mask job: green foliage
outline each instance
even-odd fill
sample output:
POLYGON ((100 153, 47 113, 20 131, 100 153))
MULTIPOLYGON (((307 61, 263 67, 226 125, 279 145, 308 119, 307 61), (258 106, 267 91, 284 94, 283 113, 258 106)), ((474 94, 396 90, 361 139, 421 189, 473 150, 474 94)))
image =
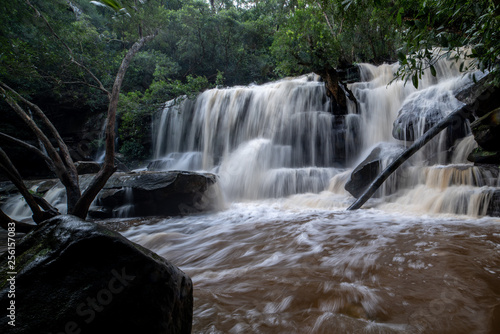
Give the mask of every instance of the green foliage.
POLYGON ((205 77, 196 77, 188 75, 184 83, 179 80, 162 80, 154 81, 144 93, 137 91, 121 95, 119 108, 118 131, 120 146, 119 150, 124 156, 127 161, 138 161, 143 160, 149 157, 151 152, 150 134, 151 125, 153 114, 161 108, 166 101, 182 96, 186 98, 194 98, 200 92, 212 86, 205 77))
POLYGON ((399 75, 407 80, 411 78, 414 85, 418 86, 418 81, 425 69, 430 68, 431 72, 435 75, 434 65, 439 58, 444 57, 452 58, 461 63, 459 68, 463 71, 488 70, 498 74, 500 51, 500 5, 497 1, 483 0, 462 0, 410 1, 404 0, 399 2, 400 8, 392 19, 405 30, 405 45, 408 56, 399 56, 402 66, 399 71, 399 75))
POLYGON ((278 61, 277 71, 282 75, 298 74, 312 71, 316 72, 354 62, 367 61, 380 62, 384 60, 393 58, 397 39, 396 31, 387 20, 389 14, 390 2, 381 0, 377 1, 361 1, 347 0, 323 1, 301 0, 294 6, 287 18, 276 34, 271 50, 278 61))

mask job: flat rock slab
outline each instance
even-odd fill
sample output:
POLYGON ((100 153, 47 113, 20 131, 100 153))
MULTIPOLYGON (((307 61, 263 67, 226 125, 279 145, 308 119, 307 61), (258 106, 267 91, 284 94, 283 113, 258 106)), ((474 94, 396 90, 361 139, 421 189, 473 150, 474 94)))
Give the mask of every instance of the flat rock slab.
POLYGON ((109 180, 98 196, 97 203, 100 208, 89 213, 92 217, 105 218, 120 216, 125 217, 163 215, 175 215, 205 211, 213 209, 218 201, 215 194, 209 191, 211 186, 215 185, 217 178, 215 174, 180 171, 150 172, 145 171, 137 173, 115 173, 109 180), (121 213, 117 214, 121 209, 121 213))

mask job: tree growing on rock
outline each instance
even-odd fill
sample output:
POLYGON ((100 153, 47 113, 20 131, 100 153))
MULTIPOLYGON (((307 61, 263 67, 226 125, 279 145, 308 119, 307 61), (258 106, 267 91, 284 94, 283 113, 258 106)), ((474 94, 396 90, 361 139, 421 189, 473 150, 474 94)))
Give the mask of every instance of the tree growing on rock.
MULTIPOLYGON (((129 1, 123 4, 115 0, 92 1, 92 3, 112 10, 115 22, 121 29, 129 47, 125 50, 111 87, 107 87, 90 68, 78 59, 73 50, 62 36, 60 36, 49 19, 30 1, 26 0, 25 4, 33 12, 38 24, 44 25, 60 49, 64 51, 79 75, 74 81, 90 86, 104 93, 108 101, 107 116, 105 133, 106 137, 105 144, 106 152, 103 165, 86 189, 81 192, 77 171, 67 146, 52 123, 41 108, 0 79, 0 94, 2 98, 29 129, 40 144, 39 148, 24 141, 4 133, 0 133, 0 142, 18 145, 30 153, 40 156, 59 179, 66 189, 68 213, 84 219, 92 202, 115 170, 115 130, 116 114, 121 86, 128 68, 133 58, 142 47, 156 36, 161 26, 163 7, 158 1, 129 1)), ((33 219, 37 224, 59 213, 43 200, 31 194, 24 184, 16 168, 2 148, 0 146, 0 170, 13 182, 25 199, 33 213, 33 219)), ((0 210, 0 226, 4 227, 12 220, 0 210)))
POLYGON ((379 63, 395 57, 395 52, 397 40, 397 33, 393 26, 387 19, 390 13, 390 8, 394 5, 389 1, 366 1, 360 2, 336 0, 332 1, 301 0, 291 8, 290 13, 283 25, 279 27, 272 48, 273 55, 279 60, 278 71, 286 75, 294 75, 312 72, 319 74, 325 81, 327 89, 341 107, 346 108, 346 94, 347 88, 343 83, 342 75, 338 70, 346 67, 356 62, 370 62, 379 63), (379 6, 375 3, 384 3, 379 6))

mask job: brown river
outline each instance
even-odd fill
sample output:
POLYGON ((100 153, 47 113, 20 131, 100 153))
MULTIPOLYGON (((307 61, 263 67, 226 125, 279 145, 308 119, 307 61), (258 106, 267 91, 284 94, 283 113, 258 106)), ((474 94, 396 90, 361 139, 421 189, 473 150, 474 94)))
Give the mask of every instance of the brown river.
POLYGON ((311 209, 288 205, 287 200, 234 203, 226 210, 216 213, 178 218, 157 219, 122 232, 125 236, 170 260, 191 276, 194 284, 194 333, 471 333, 500 333, 500 219, 487 217, 478 219, 462 216, 409 216, 372 209, 350 212, 342 210, 311 209))

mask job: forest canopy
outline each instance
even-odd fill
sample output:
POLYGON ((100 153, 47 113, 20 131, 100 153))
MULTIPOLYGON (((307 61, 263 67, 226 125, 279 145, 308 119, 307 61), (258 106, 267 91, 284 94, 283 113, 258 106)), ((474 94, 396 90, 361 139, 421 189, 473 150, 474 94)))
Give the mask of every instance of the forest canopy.
MULTIPOLYGON (((143 128, 150 122, 151 114, 166 101, 182 95, 191 95, 211 87, 261 83, 287 76, 315 72, 321 74, 328 70, 361 62, 379 63, 401 61, 399 75, 417 85, 425 68, 432 68, 438 57, 455 56, 466 57, 472 61, 462 66, 463 72, 478 69, 498 71, 500 48, 499 0, 436 0, 432 1, 384 0, 273 0, 266 1, 134 0, 110 1, 126 11, 111 13, 109 7, 98 5, 99 1, 79 0, 57 0, 53 1, 31 0, 31 4, 50 22, 53 32, 25 1, 3 2, 0 6, 0 80, 17 90, 23 96, 49 110, 64 109, 100 113, 105 111, 107 102, 92 78, 82 67, 74 66, 74 60, 90 69, 105 87, 111 87, 116 72, 125 53, 139 36, 156 32, 156 37, 135 55, 122 85, 119 109, 120 151, 132 159, 144 159, 149 153, 143 128)), ((0 107, 7 120, 10 110, 1 100, 0 107)), ((5 121, 1 130, 14 132, 5 121)))

